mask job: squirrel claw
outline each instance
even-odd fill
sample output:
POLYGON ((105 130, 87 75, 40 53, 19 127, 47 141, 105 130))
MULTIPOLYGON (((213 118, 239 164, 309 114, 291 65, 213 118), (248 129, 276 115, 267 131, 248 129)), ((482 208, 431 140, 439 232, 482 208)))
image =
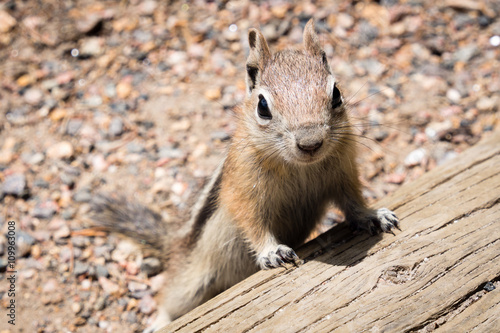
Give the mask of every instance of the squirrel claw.
POLYGON ((296 266, 302 263, 302 262, 294 251, 294 250, 289 247, 285 245, 278 245, 275 251, 268 251, 267 255, 263 255, 259 256, 258 261, 259 266, 263 269, 270 269, 280 267, 287 267, 287 264, 292 264, 296 266))

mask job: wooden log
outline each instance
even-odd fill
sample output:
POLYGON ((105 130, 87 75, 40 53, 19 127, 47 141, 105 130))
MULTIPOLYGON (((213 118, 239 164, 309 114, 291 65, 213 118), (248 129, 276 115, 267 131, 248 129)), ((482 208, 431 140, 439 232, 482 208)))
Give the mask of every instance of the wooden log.
POLYGON ((415 332, 433 329, 443 332, 465 332, 475 329, 479 332, 500 332, 500 238, 500 133, 492 133, 488 139, 463 153, 446 165, 436 168, 377 204, 394 210, 401 220, 402 228, 396 235, 384 234, 371 237, 365 234, 353 235, 343 223, 304 245, 297 253, 306 263, 296 268, 260 271, 165 327, 161 332, 365 332, 415 332), (497 289, 484 288, 489 281, 496 285, 497 289))

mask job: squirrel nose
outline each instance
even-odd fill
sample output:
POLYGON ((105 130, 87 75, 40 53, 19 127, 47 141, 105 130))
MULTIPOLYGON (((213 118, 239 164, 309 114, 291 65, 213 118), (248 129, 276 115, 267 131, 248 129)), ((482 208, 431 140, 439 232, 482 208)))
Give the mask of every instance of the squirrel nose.
POLYGON ((297 147, 302 151, 308 153, 313 153, 317 151, 322 145, 323 144, 323 140, 319 140, 321 141, 305 142, 297 142, 297 147))

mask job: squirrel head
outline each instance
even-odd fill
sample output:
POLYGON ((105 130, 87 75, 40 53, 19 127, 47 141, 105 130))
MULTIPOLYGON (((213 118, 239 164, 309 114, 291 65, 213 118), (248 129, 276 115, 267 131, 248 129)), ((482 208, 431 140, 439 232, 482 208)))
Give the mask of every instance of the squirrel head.
POLYGON ((345 138, 349 130, 349 124, 341 95, 314 27, 312 18, 305 27, 303 35, 303 50, 285 50, 272 54, 262 33, 256 29, 250 29, 248 35, 250 50, 246 65, 247 96, 243 110, 245 114, 243 118, 249 137, 261 158, 278 158, 297 165, 313 164, 330 155, 337 145, 349 140, 345 138))

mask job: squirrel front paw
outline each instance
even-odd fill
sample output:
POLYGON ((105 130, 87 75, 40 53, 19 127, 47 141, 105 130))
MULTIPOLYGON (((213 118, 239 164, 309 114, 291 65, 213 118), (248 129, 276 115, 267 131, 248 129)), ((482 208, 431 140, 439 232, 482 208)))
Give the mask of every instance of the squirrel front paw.
POLYGON ((363 217, 356 219, 351 220, 351 227, 355 230, 363 229, 368 231, 372 235, 376 234, 380 231, 393 234, 393 228, 399 229, 399 220, 395 214, 390 210, 386 208, 379 208, 381 209, 374 210, 367 214, 363 217))
POLYGON ((293 249, 285 245, 279 244, 274 250, 264 251, 258 256, 257 261, 261 269, 267 269, 276 268, 282 266, 286 267, 286 264, 290 264, 297 265, 301 264, 302 262, 293 249))

